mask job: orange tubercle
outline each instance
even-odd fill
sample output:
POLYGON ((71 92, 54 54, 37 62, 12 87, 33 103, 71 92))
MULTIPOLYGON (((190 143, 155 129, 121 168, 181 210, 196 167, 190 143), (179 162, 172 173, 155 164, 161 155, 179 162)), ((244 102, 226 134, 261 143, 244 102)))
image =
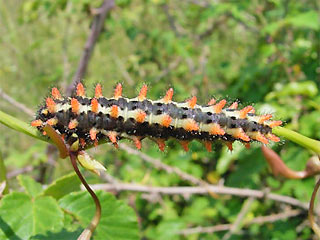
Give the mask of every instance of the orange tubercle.
POLYGON ((189 141, 179 141, 181 145, 186 152, 189 151, 189 141))
POLYGON ((212 150, 212 143, 209 141, 204 141, 203 143, 208 152, 211 152, 212 150))
POLYGON ((84 97, 85 95, 85 91, 84 87, 82 83, 78 83, 76 88, 76 92, 77 96, 79 96, 84 97))
POLYGON ((86 142, 84 138, 81 138, 79 139, 81 147, 84 148, 85 148, 86 144, 86 142))
POLYGON ((38 119, 39 120, 35 120, 31 122, 31 126, 36 127, 40 127, 42 124, 43 123, 42 120, 38 119))
POLYGON ((56 88, 52 88, 52 91, 51 92, 54 99, 58 99, 61 100, 62 98, 60 93, 58 89, 56 88))
POLYGON ((272 121, 267 125, 272 128, 275 127, 282 125, 282 121, 278 120, 279 121, 272 121))
POLYGON ((244 108, 239 111, 239 118, 243 119, 246 118, 247 114, 253 110, 254 108, 252 106, 248 106, 244 108))
POLYGON ((163 99, 163 102, 167 104, 168 103, 172 100, 173 94, 173 90, 171 87, 166 93, 166 94, 163 99))
POLYGON ((78 121, 75 119, 73 119, 69 122, 68 127, 69 129, 73 129, 77 127, 78 125, 78 121))
POLYGON ((213 105, 217 102, 216 101, 213 97, 208 103, 209 106, 213 105))
POLYGON ((118 111, 119 113, 118 108, 118 106, 116 105, 112 105, 110 112, 111 113, 110 116, 114 118, 117 118, 118 116, 118 111))
POLYGON ((272 119, 272 115, 271 114, 268 114, 260 116, 258 123, 261 124, 266 121, 270 119, 271 117, 272 119))
POLYGON ((240 139, 244 141, 248 142, 250 141, 250 137, 246 134, 245 133, 242 128, 238 128, 236 132, 234 133, 233 137, 240 139))
POLYGON ((96 128, 91 128, 89 132, 91 140, 96 140, 96 136, 98 132, 96 128))
POLYGON ((155 139, 156 142, 159 148, 159 150, 163 152, 165 149, 165 141, 166 140, 162 139, 158 138, 160 139, 155 139))
POLYGON ((73 113, 75 114, 79 114, 80 104, 78 100, 74 98, 72 98, 71 101, 71 108, 73 113))
POLYGON ((280 142, 280 138, 270 133, 266 134, 266 137, 270 140, 276 142, 280 142))
POLYGON ((107 134, 107 135, 112 143, 113 143, 116 148, 118 148, 117 139, 117 134, 118 136, 117 132, 113 131, 109 131, 107 134))
POLYGON ((238 102, 233 102, 232 105, 229 106, 228 109, 237 109, 238 107, 238 102))
POLYGON ((143 111, 141 110, 137 112, 136 117, 136 121, 139 123, 143 123, 147 114, 143 111))
POLYGON ((56 125, 58 123, 58 119, 56 118, 52 118, 50 119, 45 122, 51 126, 53 126, 56 125))
POLYGON ((197 100, 197 98, 198 97, 194 96, 192 98, 187 101, 190 108, 194 108, 196 104, 197 100))
POLYGON ((121 97, 122 95, 122 86, 120 82, 118 85, 117 83, 117 85, 114 92, 114 98, 117 99, 121 97))
POLYGON ((246 149, 250 149, 251 146, 250 143, 243 143, 246 149))
POLYGON ((215 123, 213 123, 210 129, 209 133, 212 135, 224 135, 225 133, 225 132, 221 127, 219 124, 215 123))
POLYGON ((98 100, 95 98, 94 97, 91 101, 91 111, 95 113, 98 113, 99 105, 98 100))
POLYGON ((216 113, 220 113, 226 104, 226 100, 224 99, 222 100, 218 103, 213 106, 215 114, 216 113))
POLYGON ((46 104, 47 108, 50 113, 55 113, 56 111, 56 104, 53 99, 48 97, 46 100, 46 104))
POLYGON ((141 141, 142 140, 138 137, 133 137, 133 140, 137 149, 140 150, 142 146, 141 141))
POLYGON ((269 142, 267 138, 262 134, 259 132, 257 132, 255 137, 257 141, 259 141, 265 144, 268 144, 269 142))
POLYGON ((233 151, 233 147, 232 142, 230 142, 226 141, 225 143, 229 150, 232 151, 233 151))
POLYGON ((141 101, 145 100, 146 99, 147 91, 148 88, 147 85, 143 85, 138 96, 138 100, 141 101))
POLYGON ((171 122, 172 122, 172 118, 167 114, 166 113, 163 117, 161 124, 163 127, 169 127, 171 122))
POLYGON ((198 131, 199 129, 199 127, 197 123, 192 119, 188 119, 185 124, 184 127, 185 130, 188 131, 198 131))
POLYGON ((95 88, 95 97, 98 98, 102 97, 102 89, 101 84, 97 84, 95 88))

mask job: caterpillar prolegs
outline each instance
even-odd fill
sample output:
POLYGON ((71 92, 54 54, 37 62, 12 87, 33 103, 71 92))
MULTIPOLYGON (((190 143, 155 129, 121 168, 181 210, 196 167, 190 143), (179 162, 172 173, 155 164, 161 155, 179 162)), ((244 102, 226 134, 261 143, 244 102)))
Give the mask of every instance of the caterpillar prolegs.
POLYGON ((147 99, 147 85, 142 87, 138 96, 131 99, 122 97, 122 87, 119 83, 115 89, 114 98, 103 98, 101 85, 97 84, 95 90, 95 96, 91 98, 86 97, 83 85, 79 83, 76 89, 76 94, 72 97, 63 97, 57 88, 52 88, 52 96, 47 98, 44 105, 38 110, 36 118, 31 124, 45 134, 42 128, 46 124, 51 125, 63 138, 67 143, 74 136, 78 136, 80 143, 80 151, 93 144, 97 145, 99 140, 108 139, 116 146, 119 140, 123 138, 131 139, 139 150, 141 146, 141 140, 147 137, 155 141, 163 152, 165 148, 165 141, 171 138, 179 140, 183 148, 187 151, 189 141, 196 140, 203 142, 207 150, 211 151, 211 143, 219 139, 226 143, 229 149, 232 149, 232 143, 237 140, 244 143, 246 147, 250 147, 250 142, 257 141, 267 145, 270 140, 276 142, 281 141, 278 137, 272 134, 272 128, 281 125, 282 121, 274 121, 271 114, 261 115, 256 115, 253 106, 247 106, 239 110, 237 102, 232 103, 229 107, 225 107, 227 102, 223 100, 217 102, 214 98, 206 105, 197 105, 197 100, 195 96, 185 102, 180 103, 172 101, 173 89, 169 89, 163 98, 155 101, 147 99))

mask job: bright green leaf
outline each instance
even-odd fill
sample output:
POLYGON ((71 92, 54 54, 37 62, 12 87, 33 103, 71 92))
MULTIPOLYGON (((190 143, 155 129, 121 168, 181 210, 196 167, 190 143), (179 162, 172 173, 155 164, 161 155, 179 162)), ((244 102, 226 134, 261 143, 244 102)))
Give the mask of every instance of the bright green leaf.
POLYGON ((312 10, 307 12, 301 13, 295 16, 293 16, 287 19, 287 22, 291 24, 295 27, 302 27, 309 28, 314 30, 318 30, 320 27, 319 21, 319 17, 317 12, 312 10))
POLYGON ((25 193, 14 192, 7 195, 1 200, 0 211, 0 239, 29 239, 33 235, 40 234, 44 234, 47 232, 56 232, 61 230, 63 225, 63 213, 54 199, 50 197, 37 197, 33 199, 25 193))
POLYGON ((32 178, 30 176, 24 175, 19 175, 17 178, 20 184, 25 190, 28 195, 32 197, 34 197, 40 194, 43 190, 41 184, 37 182, 32 178))
MULTIPOLYGON (((95 232, 94 237, 95 240, 111 240, 140 239, 139 234, 137 220, 135 213, 132 208, 131 208, 123 202, 118 200, 112 195, 109 193, 101 191, 97 191, 96 193, 101 202, 102 210, 102 214, 100 222, 95 232)), ((78 192, 67 195, 59 200, 59 203, 62 208, 73 215, 77 219, 81 222, 82 227, 87 227, 93 216, 95 211, 95 207, 91 196, 86 192, 78 192)))

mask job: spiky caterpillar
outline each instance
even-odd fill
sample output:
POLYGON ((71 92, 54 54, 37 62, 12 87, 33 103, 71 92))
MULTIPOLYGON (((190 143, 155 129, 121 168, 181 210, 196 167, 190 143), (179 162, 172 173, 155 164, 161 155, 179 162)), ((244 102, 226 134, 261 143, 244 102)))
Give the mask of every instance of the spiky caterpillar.
POLYGON ((172 87, 161 100, 153 101, 146 98, 147 86, 143 86, 137 98, 130 99, 122 97, 122 85, 118 84, 113 98, 106 98, 102 96, 102 91, 100 83, 96 86, 94 98, 86 98, 84 86, 79 82, 76 91, 76 95, 72 97, 62 97, 57 88, 52 88, 52 97, 47 97, 45 105, 38 110, 36 119, 30 124, 46 134, 42 129, 45 124, 49 124, 64 138, 67 143, 76 135, 80 141, 80 150, 85 149, 87 145, 98 144, 99 140, 107 138, 116 146, 118 141, 123 138, 128 138, 133 140, 137 148, 141 149, 141 140, 146 137, 156 141, 161 151, 165 150, 165 141, 170 138, 178 139, 187 152, 189 142, 195 139, 203 142, 206 148, 211 152, 211 143, 216 140, 223 140, 231 150, 234 140, 240 141, 248 147, 251 141, 257 141, 268 145, 269 140, 277 142, 281 140, 272 133, 272 128, 281 125, 282 121, 271 121, 272 114, 256 115, 252 106, 248 106, 240 110, 237 110, 238 105, 236 101, 226 109, 226 99, 217 102, 213 99, 205 106, 196 105, 197 98, 193 97, 186 102, 180 103, 172 101, 173 92, 172 87))

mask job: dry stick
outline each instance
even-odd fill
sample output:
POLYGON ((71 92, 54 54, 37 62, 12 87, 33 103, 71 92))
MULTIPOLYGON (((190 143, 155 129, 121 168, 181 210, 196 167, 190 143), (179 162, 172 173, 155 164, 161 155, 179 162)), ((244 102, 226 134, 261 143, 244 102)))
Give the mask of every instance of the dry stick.
POLYGON ((320 178, 319 178, 314 188, 310 202, 308 213, 308 219, 309 217, 310 224, 313 230, 320 239, 320 229, 314 218, 313 211, 314 213, 314 204, 317 192, 320 186, 320 178))
POLYGON ((209 193, 209 191, 217 194, 230 195, 241 197, 251 197, 259 199, 263 199, 264 198, 301 208, 301 209, 308 210, 308 203, 304 203, 294 198, 282 195, 272 193, 268 193, 260 190, 246 189, 211 185, 207 186, 185 187, 162 187, 148 186, 136 184, 128 183, 124 183, 116 182, 118 183, 102 184, 94 184, 90 186, 95 190, 99 190, 112 191, 110 190, 119 191, 125 191, 142 192, 156 194, 179 195, 188 196, 194 194, 200 194, 204 195, 209 193))
POLYGON ((97 13, 95 16, 91 27, 91 31, 86 43, 84 49, 83 53, 79 62, 78 67, 74 76, 72 82, 68 87, 66 93, 70 96, 76 84, 81 81, 81 79, 85 76, 90 58, 96 42, 101 31, 107 14, 111 8, 112 9, 115 5, 115 4, 114 0, 105 0, 102 5, 101 8, 95 11, 97 13))
POLYGON ((90 194, 94 201, 96 208, 95 214, 91 222, 87 228, 82 232, 78 239, 78 240, 85 239, 89 239, 99 223, 101 216, 101 206, 100 202, 98 198, 94 192, 90 187, 82 175, 77 165, 76 153, 70 152, 70 157, 72 165, 75 171, 82 183, 90 194))
POLYGON ((34 116, 34 111, 33 111, 27 107, 23 104, 18 102, 14 99, 8 95, 0 88, 0 97, 1 97, 12 105, 25 113, 30 116, 34 116))
POLYGON ((254 200, 254 198, 253 197, 249 197, 245 202, 242 207, 235 221, 232 225, 232 226, 228 232, 224 235, 222 240, 227 240, 235 233, 239 230, 240 229, 238 229, 243 221, 243 220, 250 209, 251 206, 254 200))
MULTIPOLYGON (((261 216, 254 218, 248 222, 245 223, 245 226, 248 226, 252 224, 262 224, 270 222, 273 222, 293 217, 295 217, 302 214, 304 212, 300 210, 290 210, 285 212, 277 214, 273 214, 266 216, 261 216)), ((202 226, 184 229, 178 232, 178 234, 185 235, 195 234, 204 233, 211 233, 221 231, 226 231, 232 228, 232 224, 220 224, 222 225, 218 225, 207 227, 200 227, 202 226)))

